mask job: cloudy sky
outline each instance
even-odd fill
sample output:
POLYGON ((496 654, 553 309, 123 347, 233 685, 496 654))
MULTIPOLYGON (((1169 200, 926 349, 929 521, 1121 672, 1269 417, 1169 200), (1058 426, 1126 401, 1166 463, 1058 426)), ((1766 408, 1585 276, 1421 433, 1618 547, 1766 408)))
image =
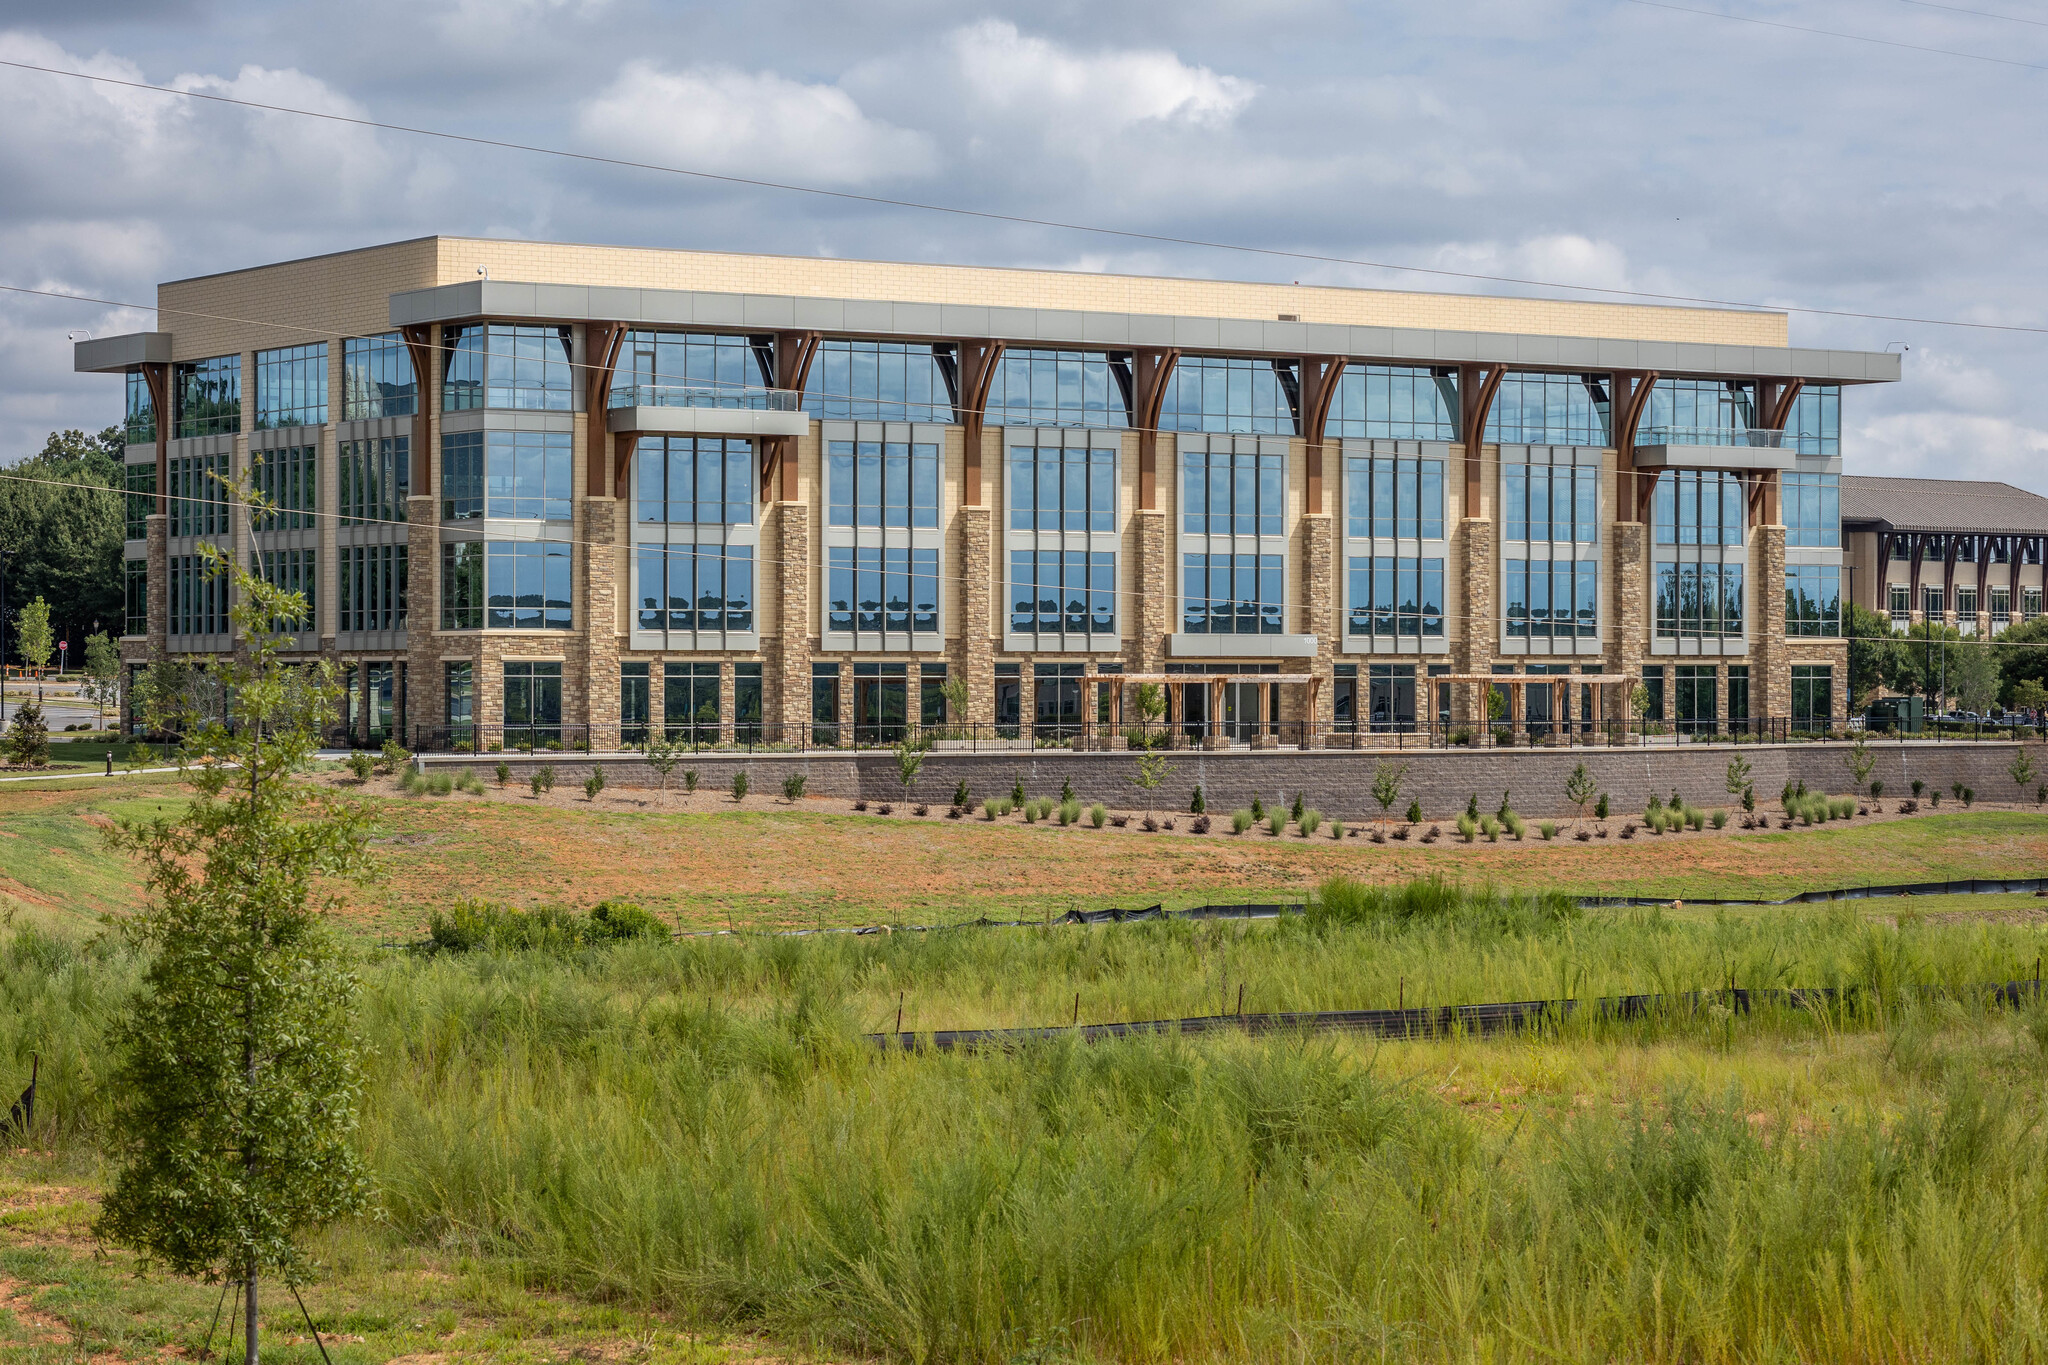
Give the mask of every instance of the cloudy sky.
MULTIPOLYGON (((2028 328, 2048 328, 2048 245, 2039 149, 2048 141, 2048 12, 2017 0, 1435 0, 1407 5, 1295 0, 1180 0, 699 4, 654 0, 63 0, 0 0, 0 59, 637 160, 1046 218, 1392 263, 1771 304, 2028 328)), ((0 283, 147 303, 156 281, 433 232, 1440 289, 1480 289, 1416 273, 1306 264, 858 204, 327 124, 0 67, 0 283)), ((1903 384, 1845 398, 1845 452, 1852 472, 2002 478, 2048 494, 2047 334, 1794 313, 1795 345, 1909 348, 1903 384)), ((0 293, 0 462, 31 452, 55 426, 100 427, 118 418, 118 385, 70 373, 69 329, 105 334, 152 325, 149 314, 0 293)))

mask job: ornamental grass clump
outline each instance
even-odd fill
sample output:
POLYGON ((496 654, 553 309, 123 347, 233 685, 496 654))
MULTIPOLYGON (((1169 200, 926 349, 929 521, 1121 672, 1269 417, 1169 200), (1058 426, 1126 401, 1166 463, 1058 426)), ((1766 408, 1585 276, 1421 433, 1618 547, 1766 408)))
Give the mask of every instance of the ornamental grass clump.
POLYGON ((1287 823, 1286 813, 1280 810, 1275 810, 1268 815, 1266 823, 1269 835, 1273 837, 1279 837, 1283 832, 1287 823))
POLYGON ((1526 824, 1520 815, 1510 808, 1504 808, 1498 816, 1501 825, 1517 842, 1525 840, 1526 824))
POLYGON ((1256 822, 1253 812, 1247 808, 1240 808, 1232 812, 1230 819, 1233 834, 1242 835, 1248 831, 1256 822))
POLYGON ((1558 827, 1554 822, 1545 820, 1539 823, 1538 827, 1542 840, 1549 841, 1554 840, 1558 831, 1558 827))
POLYGON ((1078 799, 1070 799, 1061 803, 1059 807, 1059 823, 1063 826, 1068 826, 1076 824, 1080 821, 1083 808, 1078 799))
POLYGON ((1725 809, 1715 809, 1710 817, 1713 828, 1717 830, 1723 829, 1728 824, 1729 814, 1725 809))
POLYGON ((1465 843, 1472 843, 1479 829, 1479 822, 1468 813, 1460 812, 1456 817, 1456 828, 1465 843))
POLYGON ((1090 807, 1089 814, 1091 823, 1094 828, 1099 830, 1103 828, 1107 819, 1107 809, 1102 803, 1095 803, 1090 807))
POLYGON ((1480 828, 1489 843, 1497 843, 1503 827, 1497 817, 1493 815, 1482 815, 1479 822, 1480 828))
POLYGON ((1318 809, 1308 808, 1303 811, 1299 821, 1299 833, 1302 838, 1308 838, 1313 837, 1322 824, 1324 817, 1318 809))

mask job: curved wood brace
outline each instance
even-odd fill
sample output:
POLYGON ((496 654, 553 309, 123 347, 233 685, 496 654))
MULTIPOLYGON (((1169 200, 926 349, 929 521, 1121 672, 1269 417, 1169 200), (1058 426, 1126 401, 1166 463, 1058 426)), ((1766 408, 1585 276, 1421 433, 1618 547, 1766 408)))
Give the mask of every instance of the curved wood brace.
POLYGON ((1157 508, 1157 444, 1159 415, 1162 408, 1165 389, 1182 351, 1176 348, 1136 350, 1132 356, 1133 404, 1132 423, 1137 432, 1139 457, 1138 508, 1147 510, 1157 508))
POLYGON ((606 426, 610 391, 613 386, 617 361, 626 330, 624 323, 608 322, 585 323, 584 411, 586 420, 586 496, 602 496, 614 481, 609 477, 611 458, 606 426))
POLYGON ((1005 348, 1005 342, 992 339, 963 339, 957 342, 957 372, 955 402, 955 418, 963 428, 963 506, 983 506, 986 502, 982 463, 982 442, 988 394, 1005 348))
POLYGON ((416 397, 413 424, 410 496, 431 495, 431 424, 429 399, 432 392, 433 356, 433 329, 431 325, 418 324, 402 327, 400 331, 414 369, 416 397))
POLYGON ((1796 401, 1803 391, 1804 383, 1803 379, 1794 378, 1786 381, 1777 389, 1760 414, 1765 429, 1782 431, 1785 427, 1796 401))
POLYGON ((1326 480, 1325 444, 1328 415, 1348 361, 1343 357, 1303 357, 1301 372, 1301 431, 1306 443, 1306 512, 1320 515, 1324 510, 1324 488, 1326 480))
POLYGON ((158 515, 168 515, 168 443, 170 434, 169 365, 164 363, 144 363, 140 369, 150 396, 155 434, 155 451, 156 487, 155 510, 158 515))

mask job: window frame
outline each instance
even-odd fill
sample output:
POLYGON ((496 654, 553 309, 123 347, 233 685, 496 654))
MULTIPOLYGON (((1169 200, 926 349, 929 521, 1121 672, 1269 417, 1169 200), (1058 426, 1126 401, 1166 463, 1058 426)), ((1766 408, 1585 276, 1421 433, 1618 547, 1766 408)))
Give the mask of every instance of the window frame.
POLYGON ((1113 652, 1121 649, 1124 619, 1122 538, 1129 514, 1125 485, 1134 468, 1120 431, 1080 427, 1004 427, 998 497, 1002 634, 1005 650, 1015 652, 1113 652), (1067 526, 1069 495, 1077 490, 1076 471, 1082 498, 1076 526, 1067 526), (1060 510, 1050 526, 1041 503, 1047 491, 1056 491, 1060 510), (1057 595, 1049 600, 1043 593, 1048 582, 1057 585, 1057 595), (1028 526, 1015 525, 1028 504, 1028 526), (1028 598, 1017 594, 1028 585, 1028 598))

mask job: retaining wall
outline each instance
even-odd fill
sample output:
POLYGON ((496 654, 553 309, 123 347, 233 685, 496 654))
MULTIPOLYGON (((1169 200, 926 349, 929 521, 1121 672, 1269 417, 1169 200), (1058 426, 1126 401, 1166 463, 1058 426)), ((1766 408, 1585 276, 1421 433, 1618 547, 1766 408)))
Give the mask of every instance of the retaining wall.
MULTIPOLYGON (((1446 749, 1385 753, 1350 751, 1174 751, 1169 774, 1152 799, 1161 810, 1184 811, 1198 782, 1212 814, 1247 806, 1255 795, 1267 804, 1291 804, 1294 794, 1332 818, 1361 819, 1380 814, 1370 790, 1380 761, 1407 764, 1397 816, 1412 798, 1420 800, 1426 820, 1448 820, 1476 794, 1482 810, 1492 810, 1508 792, 1516 810, 1529 819, 1573 815, 1562 788, 1581 761, 1620 814, 1639 811, 1648 796, 1679 796, 1706 809, 1737 804, 1725 789, 1727 763, 1739 752, 1750 764, 1759 801, 1774 802, 1785 784, 1803 781, 1810 790, 1845 794, 1852 786, 1843 742, 1775 746, 1696 745, 1625 749, 1446 749)), ((1042 749, 974 753, 928 752, 912 798, 943 807, 963 779, 974 799, 1007 796, 1020 776, 1028 796, 1056 796, 1067 779, 1081 799, 1137 810, 1148 800, 1131 780, 1138 768, 1132 753, 1042 749)), ((799 754, 701 754, 680 763, 670 785, 680 791, 685 767, 698 771, 700 787, 726 792, 740 769, 749 773, 750 802, 779 795, 785 776, 802 772, 808 795, 900 801, 905 798, 893 752, 825 750, 799 754)), ((1910 781, 1920 779, 1945 795, 1955 781, 1974 789, 1980 801, 2013 801, 2021 795, 2007 772, 2020 745, 2004 742, 1871 745, 1887 799, 1910 795, 1910 781)), ((521 785, 536 764, 553 763, 558 786, 580 786, 595 760, 612 786, 656 788, 661 780, 637 755, 599 756, 562 753, 541 755, 430 756, 433 769, 475 768, 488 782, 501 759, 521 785)), ((2048 775, 2048 746, 2030 745, 2035 767, 2048 775)))

